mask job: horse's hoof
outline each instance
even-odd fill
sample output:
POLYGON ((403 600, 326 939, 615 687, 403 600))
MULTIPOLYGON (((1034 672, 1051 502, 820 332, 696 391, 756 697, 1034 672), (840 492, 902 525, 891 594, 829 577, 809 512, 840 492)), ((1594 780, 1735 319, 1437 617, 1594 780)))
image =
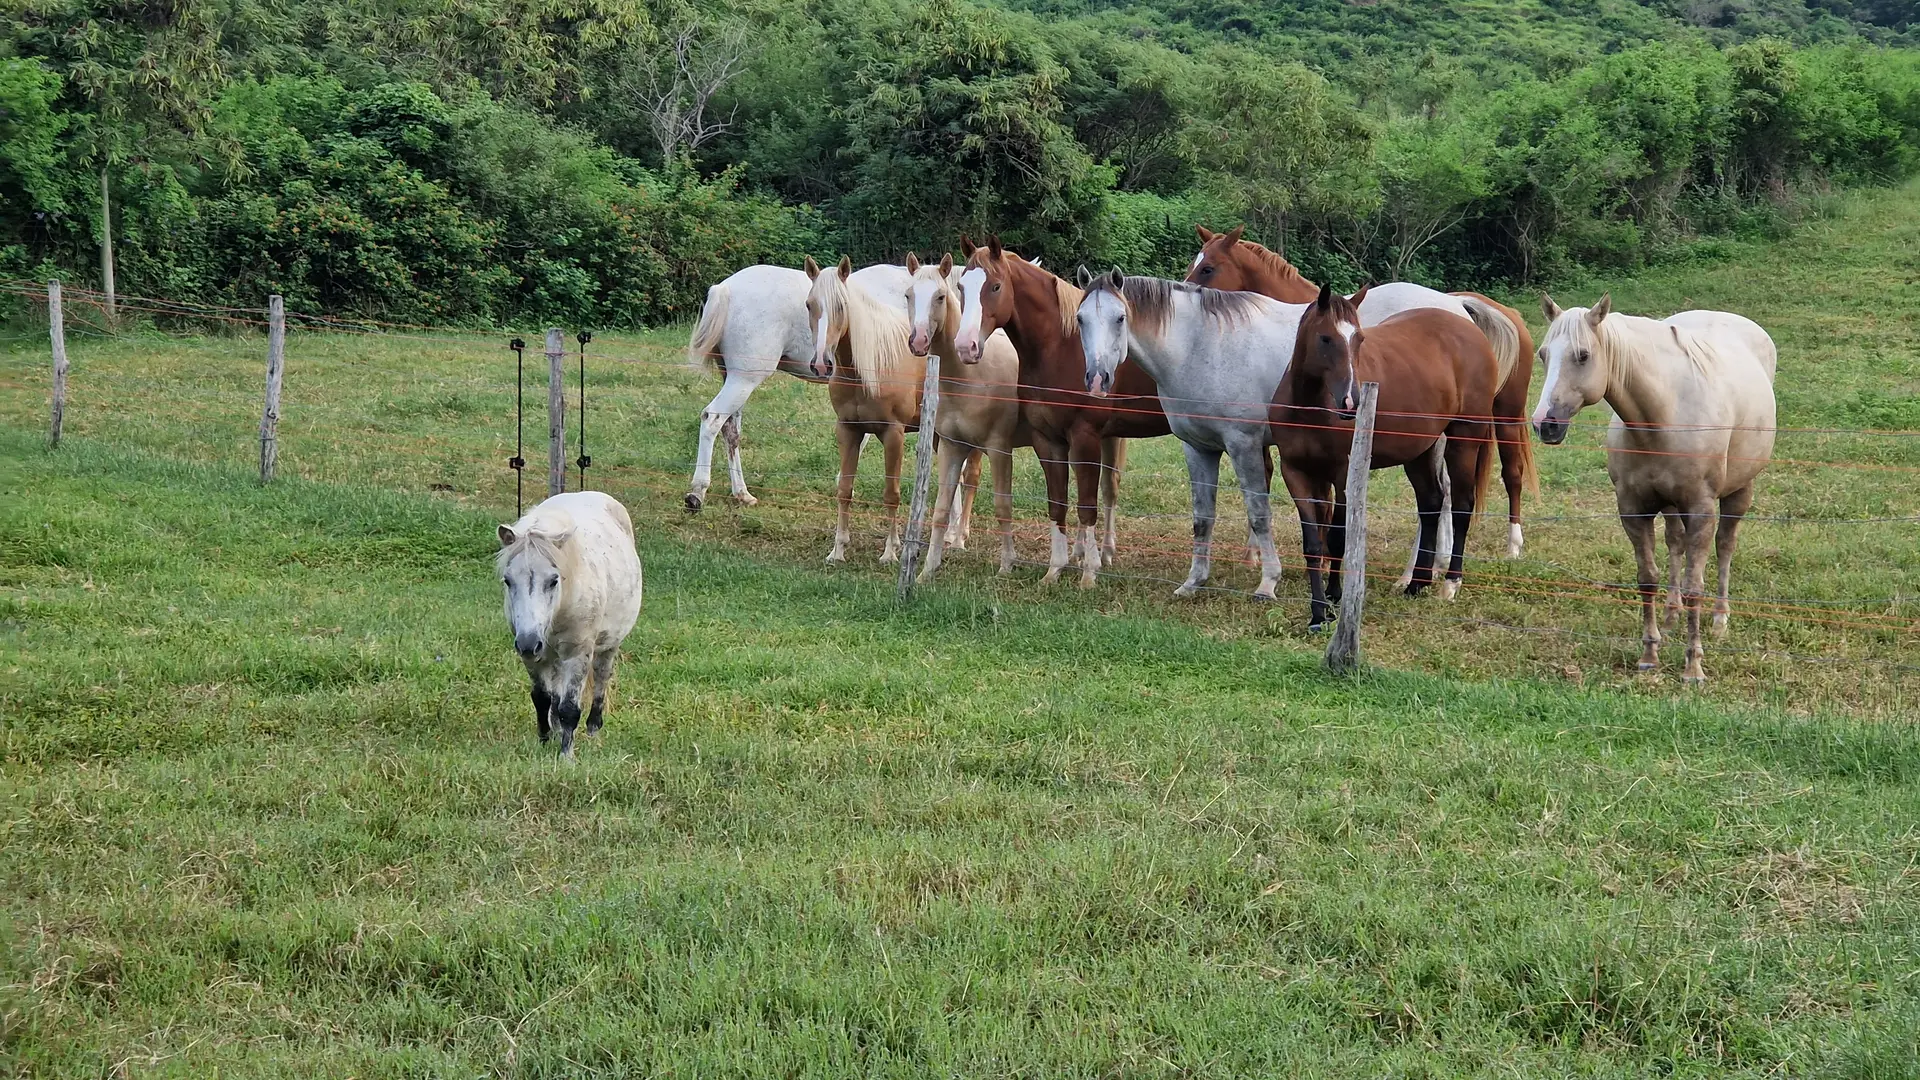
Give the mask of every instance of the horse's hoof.
POLYGON ((1459 579, 1450 579, 1443 582, 1441 586, 1441 595, 1443 599, 1450 602, 1456 599, 1460 589, 1461 583, 1459 579))
POLYGON ((899 562, 899 558, 898 554, 890 554, 884 553, 879 557, 878 562, 882 564, 895 564, 899 562))
POLYGON ((1190 598, 1196 595, 1199 591, 1200 587, 1197 583, 1190 581, 1179 585, 1174 591, 1174 596, 1183 599, 1190 598))
POLYGON ((1257 601, 1268 602, 1273 602, 1277 600, 1276 588, 1260 588, 1252 593, 1252 598, 1257 601))
POLYGON ((842 564, 847 561, 846 556, 840 552, 833 552, 828 555, 825 560, 829 565, 842 564))
POLYGON ((1394 587, 1396 589, 1404 590, 1410 587, 1412 583, 1412 579, 1411 575, 1404 575, 1396 580, 1394 587))
POLYGON ((1089 574, 1083 574, 1078 583, 1078 587, 1083 590, 1090 590, 1095 588, 1097 583, 1097 579, 1095 575, 1089 574))
POLYGON ((1691 687, 1701 687, 1705 685, 1706 681, 1704 674, 1698 674, 1696 675, 1683 675, 1682 680, 1683 685, 1691 687))
POLYGON ((601 732, 604 726, 604 721, 589 722, 584 728, 584 733, 588 736, 596 736, 601 732))
POLYGON ((696 493, 690 492, 684 498, 685 509, 690 513, 697 513, 703 508, 704 502, 702 496, 696 493))
POLYGON ((1324 620, 1316 622, 1310 622, 1307 628, 1308 634, 1317 634, 1324 633, 1331 629, 1333 624, 1332 620, 1324 620))
POLYGON ((1049 569, 1040 580, 1039 584, 1044 585, 1051 585, 1057 583, 1059 576, 1059 569, 1049 569))
POLYGON ((1424 582, 1410 582, 1405 588, 1405 595, 1410 598, 1417 598, 1429 584, 1424 582))
POLYGON ((1638 661, 1636 666, 1637 670, 1642 673, 1651 673, 1657 671, 1659 666, 1657 662, 1643 661, 1638 661))
POLYGON ((998 567, 997 574, 1000 576, 1007 576, 1012 574, 1014 566, 1010 563, 1003 563, 998 567))
POLYGON ((741 507, 752 507, 757 505, 760 500, 748 493, 742 492, 735 495, 735 499, 741 507))

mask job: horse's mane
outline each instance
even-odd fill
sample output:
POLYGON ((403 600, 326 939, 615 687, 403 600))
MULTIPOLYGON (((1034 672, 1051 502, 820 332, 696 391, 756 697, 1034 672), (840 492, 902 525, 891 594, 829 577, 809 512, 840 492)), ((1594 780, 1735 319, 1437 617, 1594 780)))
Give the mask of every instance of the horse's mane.
MULTIPOLYGON (((1159 338, 1171 316, 1175 295, 1191 295, 1196 297, 1204 314, 1213 322, 1231 327, 1262 311, 1267 298, 1255 293, 1222 291, 1195 284, 1151 277, 1129 276, 1124 279, 1120 295, 1128 309, 1134 331, 1159 338)), ((1097 281, 1094 288, 1104 287, 1097 281)))
POLYGON ((876 298, 864 288, 853 285, 835 270, 825 272, 830 279, 825 301, 842 304, 847 312, 848 336, 854 367, 864 388, 869 395, 876 393, 883 378, 903 366, 909 360, 908 339, 911 330, 906 316, 876 298))
POLYGON ((496 558, 496 571, 504 574, 514 557, 527 551, 543 556, 556 567, 562 565, 558 547, 549 536, 531 528, 518 534, 514 542, 501 548, 496 558))
POLYGON ((1309 287, 1317 289, 1317 285, 1304 277, 1293 264, 1283 256, 1254 241, 1248 240, 1243 237, 1237 243, 1249 249, 1257 259, 1284 280, 1297 280, 1309 287))
POLYGON ((1041 270, 1053 277, 1059 309, 1061 333, 1067 336, 1077 335, 1078 331, 1077 315, 1079 306, 1084 297, 1084 292, 1064 279, 1041 270))
POLYGON ((1630 396, 1639 389, 1638 382, 1649 370, 1643 359, 1675 347, 1702 377, 1711 378, 1722 363, 1721 352, 1711 340, 1690 330, 1662 320, 1611 312, 1601 321, 1601 333, 1596 333, 1586 317, 1587 309, 1569 309, 1548 331, 1549 341, 1559 332, 1574 346, 1588 348, 1604 358, 1608 366, 1609 394, 1618 391, 1630 396))

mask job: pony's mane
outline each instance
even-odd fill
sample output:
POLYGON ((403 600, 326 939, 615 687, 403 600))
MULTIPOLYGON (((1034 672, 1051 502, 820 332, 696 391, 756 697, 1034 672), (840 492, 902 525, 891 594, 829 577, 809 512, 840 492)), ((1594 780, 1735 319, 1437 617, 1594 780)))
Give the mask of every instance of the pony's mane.
POLYGON ((877 392, 882 378, 901 368, 910 358, 908 343, 910 327, 906 316, 876 298, 864 288, 852 285, 835 268, 823 272, 823 278, 829 279, 824 301, 842 305, 846 311, 849 343, 855 370, 868 395, 877 392))
POLYGON ((1053 277, 1059 309, 1061 334, 1068 336, 1078 335, 1078 322, 1077 315, 1079 306, 1084 297, 1084 292, 1064 279, 1041 270, 1053 277))
POLYGON ((517 539, 511 544, 502 547, 496 558, 496 572, 504 573, 514 557, 528 551, 542 556, 557 567, 561 565, 559 550, 549 536, 529 528, 526 532, 517 534, 517 539))
MULTIPOLYGON (((1267 299, 1260 294, 1222 291, 1195 284, 1141 276, 1127 276, 1119 295, 1127 307, 1135 331, 1159 338, 1171 316, 1176 295, 1188 295, 1196 297, 1203 313, 1214 323, 1231 327, 1261 312, 1267 299)), ((1104 288, 1097 281, 1094 288, 1104 288)))
POLYGON ((1297 280, 1311 287, 1317 287, 1302 275, 1293 264, 1283 256, 1254 241, 1243 238, 1238 241, 1239 245, 1248 248, 1257 259, 1284 280, 1297 280))
POLYGON ((1637 390, 1639 380, 1648 370, 1642 359, 1675 346, 1700 375, 1709 378, 1722 361, 1720 351, 1709 339, 1668 322, 1611 311, 1601 322, 1601 333, 1596 334, 1586 317, 1588 309, 1567 309, 1548 330, 1548 341, 1559 335, 1576 347, 1585 347, 1603 357, 1608 366, 1609 394, 1619 391, 1631 396, 1637 390))

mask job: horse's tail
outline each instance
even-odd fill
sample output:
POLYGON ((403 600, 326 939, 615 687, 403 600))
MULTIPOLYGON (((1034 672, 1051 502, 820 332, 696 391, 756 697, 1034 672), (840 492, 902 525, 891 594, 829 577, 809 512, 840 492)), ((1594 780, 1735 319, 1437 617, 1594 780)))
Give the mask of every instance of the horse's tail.
POLYGON ((1531 440, 1531 435, 1523 421, 1517 439, 1510 440, 1502 444, 1503 461, 1507 454, 1516 454, 1521 471, 1522 488, 1528 494, 1538 499, 1540 493, 1539 478, 1531 440))
POLYGON ((1474 508, 1476 512, 1482 512, 1486 505, 1487 494, 1494 469, 1495 446, 1499 439, 1498 427, 1490 424, 1487 429, 1487 436, 1481 443, 1478 449, 1476 471, 1476 486, 1474 508))
POLYGON ((1512 318, 1493 302, 1475 294, 1457 294, 1458 298, 1465 308, 1469 317, 1488 339, 1496 360, 1496 386, 1503 386, 1521 359, 1520 335, 1512 318))
POLYGON ((691 366, 702 368, 710 366, 724 372, 725 360, 719 349, 727 324, 730 302, 730 288, 724 281, 709 288, 701 316, 692 333, 688 347, 688 361, 691 366))

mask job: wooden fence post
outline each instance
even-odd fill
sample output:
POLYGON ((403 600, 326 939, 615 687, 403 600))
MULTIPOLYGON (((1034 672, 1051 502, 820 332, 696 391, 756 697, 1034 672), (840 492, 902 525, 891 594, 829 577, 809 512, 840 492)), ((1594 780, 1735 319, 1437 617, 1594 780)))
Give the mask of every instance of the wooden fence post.
POLYGON ((269 330, 264 409, 259 431, 260 447, 260 482, 264 485, 273 479, 277 461, 277 424, 280 417, 280 402, 284 369, 285 319, 283 297, 276 294, 269 297, 269 330))
POLYGON ((1342 575, 1342 593, 1335 629, 1324 660, 1328 668, 1339 675, 1356 671, 1361 663, 1359 641, 1366 585, 1367 533, 1367 496, 1377 405, 1378 383, 1367 382, 1360 385, 1346 488, 1346 513, 1342 575))
POLYGON ((549 497, 565 492, 565 443, 564 332, 558 328, 549 328, 546 333, 546 354, 549 364, 549 404, 550 446, 549 497))
POLYGON ((934 452, 935 426, 939 400, 939 356, 928 354, 916 452, 915 476, 909 515, 902 547, 897 591, 898 599, 907 600, 913 587, 917 565, 927 546, 927 511, 934 452))
POLYGON ((69 363, 65 344, 61 283, 55 279, 48 282, 49 328, 53 362, 52 402, 51 407, 51 447, 57 449, 61 440, 66 399, 66 386, 69 363))

